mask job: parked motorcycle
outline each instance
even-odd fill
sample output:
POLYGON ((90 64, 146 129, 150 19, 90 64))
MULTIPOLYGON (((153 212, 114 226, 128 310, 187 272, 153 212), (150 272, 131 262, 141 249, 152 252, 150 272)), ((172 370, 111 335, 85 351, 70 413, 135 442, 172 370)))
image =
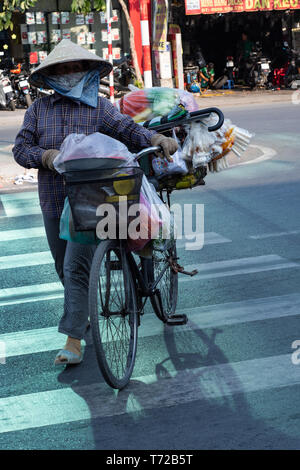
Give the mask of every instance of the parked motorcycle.
MULTIPOLYGON (((113 61, 114 84, 115 98, 123 95, 129 91, 128 85, 136 83, 136 76, 134 68, 131 64, 130 57, 124 57, 120 59, 113 61)), ((109 78, 102 78, 100 82, 99 92, 106 96, 110 96, 109 78)))
POLYGON ((295 89, 300 87, 300 58, 298 53, 294 50, 288 47, 287 43, 285 43, 282 49, 279 57, 275 57, 268 80, 268 84, 269 88, 290 88, 295 89))
POLYGON ((0 71, 0 104, 2 108, 6 109, 10 109, 11 111, 15 111, 16 107, 14 99, 14 95, 13 90, 9 77, 5 71, 1 70, 0 71))
POLYGON ((245 62, 244 67, 244 80, 246 85, 252 89, 256 87, 265 87, 268 82, 268 78, 270 71, 270 66, 271 62, 268 58, 263 55, 261 47, 259 43, 256 43, 256 45, 245 62))
POLYGON ((221 75, 217 80, 216 79, 212 85, 212 88, 217 89, 219 89, 226 84, 228 80, 230 80, 234 81, 235 75, 235 68, 234 61, 232 56, 227 56, 226 59, 226 63, 225 67, 223 71, 223 75, 221 75))
POLYGON ((17 68, 10 70, 11 76, 11 81, 14 92, 16 104, 20 107, 29 107, 32 103, 31 92, 29 82, 29 76, 26 72, 21 64, 18 64, 17 68))

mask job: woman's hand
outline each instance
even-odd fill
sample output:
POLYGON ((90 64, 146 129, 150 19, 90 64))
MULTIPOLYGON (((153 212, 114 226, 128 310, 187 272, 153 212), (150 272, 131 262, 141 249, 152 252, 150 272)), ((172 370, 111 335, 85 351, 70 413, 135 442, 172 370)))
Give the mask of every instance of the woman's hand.
POLYGON ((170 137, 167 137, 157 133, 152 136, 151 141, 151 145, 154 146, 161 146, 164 154, 166 158, 169 162, 172 162, 173 160, 170 155, 174 154, 178 149, 178 144, 176 140, 170 137))
POLYGON ((58 150, 54 149, 48 149, 50 150, 46 150, 42 155, 42 163, 44 167, 53 171, 55 170, 53 163, 53 162, 58 154, 59 152, 58 150))

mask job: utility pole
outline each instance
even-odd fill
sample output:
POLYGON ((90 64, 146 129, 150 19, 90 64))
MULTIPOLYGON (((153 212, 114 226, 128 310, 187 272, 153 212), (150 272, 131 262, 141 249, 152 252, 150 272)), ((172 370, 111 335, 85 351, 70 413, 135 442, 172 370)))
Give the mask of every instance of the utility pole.
MULTIPOLYGON (((111 0, 106 0, 106 6, 107 26, 107 30, 108 48, 108 52, 109 62, 113 65, 112 44, 111 22, 111 0)), ((110 98, 111 103, 114 103, 114 79, 113 68, 109 75, 110 98)))
POLYGON ((149 22, 147 0, 140 0, 140 14, 142 46, 143 60, 144 80, 145 88, 152 88, 152 80, 151 57, 150 41, 149 28, 149 22))

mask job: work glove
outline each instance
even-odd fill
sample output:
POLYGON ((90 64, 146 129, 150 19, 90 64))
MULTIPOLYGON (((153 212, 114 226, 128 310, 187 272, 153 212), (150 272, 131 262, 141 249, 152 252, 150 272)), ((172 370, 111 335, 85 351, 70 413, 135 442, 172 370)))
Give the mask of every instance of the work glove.
POLYGON ((58 150, 54 149, 48 149, 50 150, 46 150, 42 155, 42 163, 43 167, 51 170, 55 170, 53 163, 53 162, 58 154, 59 152, 58 150))
POLYGON ((178 144, 176 140, 170 137, 167 137, 157 133, 152 136, 151 141, 151 145, 154 146, 161 146, 163 151, 163 153, 166 158, 169 162, 172 162, 173 160, 170 155, 174 154, 178 149, 178 144))

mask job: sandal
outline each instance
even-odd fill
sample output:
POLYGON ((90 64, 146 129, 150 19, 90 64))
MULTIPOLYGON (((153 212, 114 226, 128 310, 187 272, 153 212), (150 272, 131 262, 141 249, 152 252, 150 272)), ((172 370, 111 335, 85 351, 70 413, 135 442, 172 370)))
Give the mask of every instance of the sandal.
POLYGON ((63 349, 59 351, 59 352, 56 356, 54 363, 54 365, 63 365, 74 364, 78 364, 82 362, 82 354, 79 355, 65 349, 63 349))

